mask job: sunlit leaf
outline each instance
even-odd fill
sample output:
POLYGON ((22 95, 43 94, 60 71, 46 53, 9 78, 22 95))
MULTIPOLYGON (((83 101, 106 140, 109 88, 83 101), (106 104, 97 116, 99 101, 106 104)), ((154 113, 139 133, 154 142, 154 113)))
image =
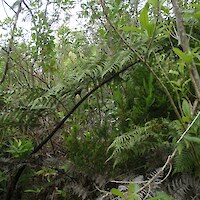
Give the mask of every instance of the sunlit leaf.
POLYGON ((147 2, 142 10, 141 9, 140 16, 140 20, 141 26, 145 29, 147 29, 149 24, 148 11, 149 4, 147 2))
POLYGON ((122 192, 115 188, 112 188, 111 191, 111 193, 117 196, 125 199, 125 196, 122 192))
POLYGON ((192 54, 191 53, 187 53, 187 54, 182 51, 181 50, 177 48, 173 48, 173 50, 181 59, 185 61, 186 64, 190 64, 192 62, 193 58, 192 54))

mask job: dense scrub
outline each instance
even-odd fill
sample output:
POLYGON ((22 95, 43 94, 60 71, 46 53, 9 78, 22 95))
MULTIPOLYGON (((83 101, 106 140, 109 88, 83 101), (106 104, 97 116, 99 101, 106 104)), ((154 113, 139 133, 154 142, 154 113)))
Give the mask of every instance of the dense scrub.
POLYGON ((11 7, 15 12, 14 17, 5 19, 0 25, 2 29, 6 29, 7 33, 2 32, 1 38, 0 63, 0 106, 1 110, 0 121, 0 156, 0 199, 110 199, 184 199, 199 198, 200 150, 199 144, 200 124, 199 110, 200 104, 200 87, 199 68, 200 64, 199 49, 200 39, 199 34, 200 16, 200 4, 195 1, 163 1, 151 0, 146 3, 116 0, 108 1, 87 1, 81 2, 82 11, 78 14, 85 26, 72 31, 67 25, 69 18, 68 10, 76 5, 74 1, 28 1, 18 1, 11 7), (31 24, 27 33, 24 27, 20 27, 18 23, 20 15, 31 24))

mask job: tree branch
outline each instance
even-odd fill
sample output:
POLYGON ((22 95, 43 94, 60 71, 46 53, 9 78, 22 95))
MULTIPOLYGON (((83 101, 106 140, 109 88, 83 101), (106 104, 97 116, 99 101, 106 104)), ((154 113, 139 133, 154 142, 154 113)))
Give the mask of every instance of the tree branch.
POLYGON ((17 12, 16 13, 15 19, 11 33, 11 36, 10 41, 8 46, 7 57, 6 63, 3 75, 0 81, 0 85, 1 84, 3 83, 5 79, 9 68, 10 60, 10 55, 12 51, 13 46, 14 34, 16 27, 19 15, 21 11, 21 5, 23 0, 21 0, 19 3, 17 12))
MULTIPOLYGON (((104 80, 90 91, 81 99, 79 101, 57 125, 51 133, 38 145, 37 145, 26 160, 25 163, 28 163, 28 161, 31 157, 34 154, 40 150, 55 134, 62 126, 65 122, 79 107, 85 100, 97 90, 107 83, 109 82, 116 77, 120 76, 118 75, 124 72, 130 68, 136 65, 140 61, 136 61, 133 63, 129 64, 122 69, 111 76, 104 80)), ((7 191, 6 198, 4 199, 9 200, 10 200, 15 189, 18 181, 23 172, 27 165, 28 164, 23 164, 17 171, 16 175, 14 177, 11 182, 7 191)))

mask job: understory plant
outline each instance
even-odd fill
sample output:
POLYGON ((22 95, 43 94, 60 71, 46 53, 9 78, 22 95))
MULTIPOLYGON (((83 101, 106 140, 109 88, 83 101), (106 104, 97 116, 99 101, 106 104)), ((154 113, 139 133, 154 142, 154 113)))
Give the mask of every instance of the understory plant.
POLYGON ((80 26, 73 30, 68 26, 70 15, 69 11, 77 6, 75 1, 17 1, 12 5, 5 0, 3 4, 13 11, 14 17, 9 17, 1 21, 0 26, 2 30, 0 55, 0 167, 0 199, 100 199, 107 199, 114 194, 119 199, 151 199, 190 198, 198 198, 199 194, 198 183, 200 160, 199 136, 200 130, 200 118, 199 114, 200 90, 199 23, 199 2, 195 1, 162 0, 136 1, 109 0, 89 1, 80 2, 80 11, 77 18, 82 19, 80 26), (159 182, 163 189, 155 187, 150 196, 152 186, 159 174, 164 174, 159 182), (132 178, 141 175, 143 180, 148 185, 132 184, 132 178), (120 181, 130 182, 125 191, 121 191, 118 187, 120 181), (20 27, 20 19, 26 22, 31 22, 29 27, 20 27), (148 178, 148 172, 157 168, 161 169, 148 178), (144 186, 146 193, 140 194, 144 186))

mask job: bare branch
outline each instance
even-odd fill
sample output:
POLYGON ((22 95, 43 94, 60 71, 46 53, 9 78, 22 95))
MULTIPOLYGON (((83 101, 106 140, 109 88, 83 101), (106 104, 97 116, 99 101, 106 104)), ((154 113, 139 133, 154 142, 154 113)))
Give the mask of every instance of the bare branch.
MULTIPOLYGON (((4 3, 17 15, 17 12, 5 0, 2 0, 2 5, 3 5, 3 7, 4 7, 4 3)), ((4 8, 4 10, 6 9, 4 8)), ((6 12, 6 11, 5 11, 6 12)), ((6 14, 7 14, 7 13, 6 14)), ((7 16, 8 16, 8 15, 7 16)))
POLYGON ((9 42, 7 54, 7 58, 5 67, 3 75, 0 81, 0 85, 1 84, 3 83, 5 79, 9 68, 10 62, 10 55, 12 51, 13 47, 14 34, 16 27, 19 15, 21 11, 21 8, 22 0, 19 3, 17 12, 15 16, 15 19, 12 30, 11 31, 11 37, 9 42))

